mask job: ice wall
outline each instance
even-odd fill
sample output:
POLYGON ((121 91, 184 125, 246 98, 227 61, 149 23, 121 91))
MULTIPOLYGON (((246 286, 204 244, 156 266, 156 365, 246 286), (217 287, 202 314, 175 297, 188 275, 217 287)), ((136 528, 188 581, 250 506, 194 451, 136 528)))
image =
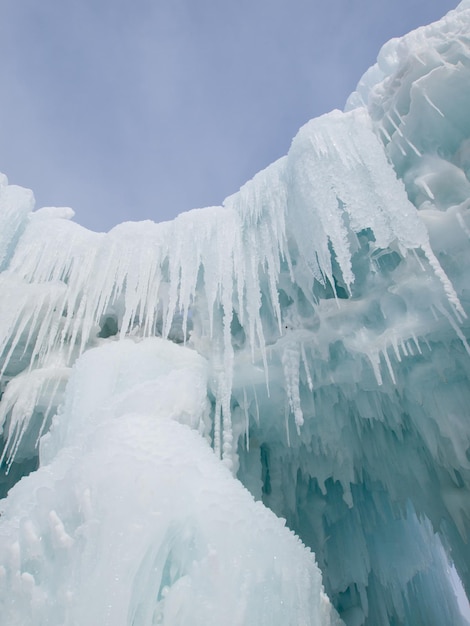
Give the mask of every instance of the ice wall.
POLYGON ((5 501, 0 536, 0 598, 3 622, 9 626, 83 624, 110 625, 189 624, 196 625, 221 624, 333 624, 337 622, 324 591, 314 557, 274 514, 254 499, 217 459, 203 437, 208 425, 207 362, 193 351, 156 337, 137 343, 125 339, 88 351, 75 365, 64 403, 50 433, 41 440, 41 467, 17 484, 5 501))
POLYGON ((452 562, 470 592, 468 533, 470 529, 469 323, 470 193, 470 3, 466 1, 440 21, 383 46, 376 65, 365 74, 343 112, 336 111, 307 123, 294 139, 287 155, 260 173, 221 206, 195 210, 167 223, 124 223, 106 234, 93 233, 73 223, 71 210, 47 208, 32 212, 32 194, 0 179, 1 357, 4 492, 23 475, 35 470, 9 491, 0 520, 0 573, 8 583, 0 588, 0 602, 19 625, 27 609, 58 623, 188 624, 188 609, 193 623, 260 624, 327 624, 334 620, 312 556, 265 508, 270 507, 315 552, 327 594, 348 626, 462 624, 449 573, 452 562), (232 475, 236 476, 259 501, 256 506, 232 475), (104 581, 102 593, 87 581, 104 581), (72 562, 74 574, 64 574, 72 562))

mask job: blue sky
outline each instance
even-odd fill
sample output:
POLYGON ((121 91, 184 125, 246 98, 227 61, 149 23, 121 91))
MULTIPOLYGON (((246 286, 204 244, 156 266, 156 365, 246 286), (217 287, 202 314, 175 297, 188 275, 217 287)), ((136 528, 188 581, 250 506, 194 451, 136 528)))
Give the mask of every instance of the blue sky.
POLYGON ((107 230, 121 221, 148 219, 162 221, 191 208, 218 204, 258 171, 286 152, 294 134, 308 119, 344 105, 346 99, 385 41, 438 18, 457 5, 455 0, 181 0, 0 0, 0 168, 13 183, 32 188, 39 205, 73 206, 78 222, 95 230, 107 230))

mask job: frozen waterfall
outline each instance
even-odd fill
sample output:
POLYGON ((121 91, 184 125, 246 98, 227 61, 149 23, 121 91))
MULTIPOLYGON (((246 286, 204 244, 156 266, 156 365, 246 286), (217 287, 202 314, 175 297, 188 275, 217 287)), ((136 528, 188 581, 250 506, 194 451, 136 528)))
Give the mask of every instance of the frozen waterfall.
POLYGON ((470 592, 470 2, 466 0, 441 20, 383 46, 376 65, 366 72, 345 108, 307 122, 294 139, 288 154, 261 172, 220 206, 194 210, 165 223, 123 223, 105 234, 88 231, 72 221, 73 211, 65 208, 34 208, 33 194, 0 178, 0 372, 1 376, 0 429, 0 623, 9 626, 288 626, 465 626, 455 591, 454 570, 470 592))

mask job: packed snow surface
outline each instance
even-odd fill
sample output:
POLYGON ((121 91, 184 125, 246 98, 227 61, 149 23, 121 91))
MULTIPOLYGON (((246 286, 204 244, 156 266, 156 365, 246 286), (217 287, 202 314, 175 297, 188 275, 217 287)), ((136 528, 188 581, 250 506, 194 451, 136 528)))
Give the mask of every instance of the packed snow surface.
POLYGON ((440 21, 386 44, 348 101, 346 108, 310 121, 296 134, 288 154, 257 175, 221 206, 195 210, 166 223, 124 223, 107 233, 93 233, 72 222, 72 209, 47 207, 35 211, 33 194, 0 178, 0 318, 1 428, 0 613, 8 626, 153 625, 300 626, 340 624, 338 614, 347 626, 436 626, 465 624, 454 591, 455 571, 470 592, 470 343, 470 2, 466 0, 440 21))

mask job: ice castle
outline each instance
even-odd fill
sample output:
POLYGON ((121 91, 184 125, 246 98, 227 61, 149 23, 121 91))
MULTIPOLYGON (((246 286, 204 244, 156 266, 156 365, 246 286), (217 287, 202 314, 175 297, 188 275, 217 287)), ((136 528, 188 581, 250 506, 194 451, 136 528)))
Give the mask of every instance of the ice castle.
POLYGON ((105 234, 92 232, 72 221, 70 209, 34 207, 33 193, 0 179, 0 366, 2 395, 0 405, 0 624, 7 626, 349 626, 464 626, 456 590, 470 585, 470 0, 465 0, 441 20, 386 44, 349 99, 344 112, 336 111, 308 122, 297 134, 287 155, 261 172, 220 206, 190 211, 167 223, 123 223, 105 234))

